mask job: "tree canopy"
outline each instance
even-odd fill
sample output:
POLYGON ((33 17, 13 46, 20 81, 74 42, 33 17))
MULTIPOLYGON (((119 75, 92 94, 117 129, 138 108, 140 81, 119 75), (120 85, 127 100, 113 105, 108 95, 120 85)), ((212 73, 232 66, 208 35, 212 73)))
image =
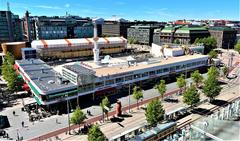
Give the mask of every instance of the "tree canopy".
POLYGON ((88 141, 103 141, 108 140, 106 138, 100 129, 99 126, 95 125, 94 125, 89 129, 88 134, 88 141))
POLYGON ((218 55, 216 51, 213 50, 209 52, 208 55, 210 59, 215 58, 217 58, 218 55))
POLYGON ((80 107, 77 107, 74 111, 70 120, 72 122, 70 123, 77 124, 79 125, 80 128, 80 124, 86 119, 87 119, 86 114, 84 114, 82 110, 81 111, 80 107))
POLYGON ((14 57, 11 53, 7 52, 7 53, 4 60, 2 67, 2 72, 1 72, 3 76, 3 77, 7 82, 8 89, 11 91, 16 91, 20 85, 20 87, 21 87, 23 83, 23 80, 19 78, 18 77, 18 76, 13 66, 15 61, 14 58, 14 57))
POLYGON ((203 92, 206 96, 210 98, 210 102, 211 101, 217 96, 220 94, 222 88, 218 83, 217 76, 218 78, 219 73, 217 69, 217 68, 212 66, 208 71, 208 78, 204 81, 203 92))
POLYGON ((151 101, 148 105, 145 112, 146 119, 149 125, 152 127, 156 126, 157 124, 158 123, 164 119, 165 110, 164 110, 162 105, 160 101, 157 99, 155 99, 151 101))
POLYGON ((163 99, 164 95, 166 91, 166 87, 165 80, 160 80, 160 83, 159 84, 155 86, 155 90, 156 88, 160 94, 162 99, 163 99))
POLYGON ((180 40, 179 39, 175 39, 174 42, 176 44, 180 44, 180 40))
POLYGON ((200 101, 200 95, 197 91, 196 87, 193 86, 195 85, 192 85, 188 88, 187 89, 184 93, 183 96, 183 102, 186 103, 186 104, 191 106, 191 107, 193 106, 200 101))
POLYGON ((183 88, 186 87, 186 81, 184 77, 186 76, 183 74, 181 74, 177 79, 177 84, 181 91, 182 91, 183 88))
POLYGON ((138 103, 138 102, 142 97, 143 99, 143 94, 141 89, 139 88, 141 87, 135 86, 133 88, 133 98, 137 100, 137 108, 139 108, 138 103))
POLYGON ((226 66, 225 65, 222 69, 224 75, 227 76, 228 72, 228 67, 226 66))
POLYGON ((200 82, 201 84, 203 80, 203 76, 198 72, 200 71, 197 70, 192 73, 191 74, 191 78, 198 88, 200 82))
POLYGON ((196 38, 194 43, 196 44, 199 43, 203 43, 203 44, 205 48, 204 49, 204 53, 207 54, 212 50, 215 48, 216 48, 217 44, 217 42, 215 38, 210 36, 211 37, 200 38, 196 38))
POLYGON ((234 47, 234 48, 240 55, 240 40, 238 40, 238 41, 234 47))
POLYGON ((138 44, 138 40, 132 37, 129 37, 128 39, 128 43, 131 44, 138 44))
POLYGON ((100 105, 103 111, 107 116, 108 119, 108 113, 111 108, 111 104, 108 98, 106 96, 103 100, 102 98, 102 103, 101 101, 100 105), (105 109, 106 106, 109 110, 105 109))

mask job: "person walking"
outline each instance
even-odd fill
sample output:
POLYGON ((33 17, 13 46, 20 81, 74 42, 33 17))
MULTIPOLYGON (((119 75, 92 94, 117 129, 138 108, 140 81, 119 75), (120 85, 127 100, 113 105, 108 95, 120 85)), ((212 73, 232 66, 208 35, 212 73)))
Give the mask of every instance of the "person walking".
POLYGON ((22 123, 22 127, 24 127, 24 121, 22 121, 21 125, 22 123))
POLYGON ((15 111, 13 111, 13 115, 15 116, 15 111))

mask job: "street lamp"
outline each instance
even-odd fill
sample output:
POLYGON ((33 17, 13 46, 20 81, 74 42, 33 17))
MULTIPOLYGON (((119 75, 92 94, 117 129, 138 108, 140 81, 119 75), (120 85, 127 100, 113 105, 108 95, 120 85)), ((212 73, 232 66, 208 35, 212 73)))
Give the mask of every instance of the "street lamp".
POLYGON ((128 101, 129 105, 129 108, 128 109, 130 114, 130 93, 131 89, 130 88, 131 84, 129 82, 129 97, 128 101))
POLYGON ((68 133, 70 136, 70 118, 69 109, 69 105, 68 94, 66 94, 65 97, 67 97, 67 106, 68 120, 68 133))

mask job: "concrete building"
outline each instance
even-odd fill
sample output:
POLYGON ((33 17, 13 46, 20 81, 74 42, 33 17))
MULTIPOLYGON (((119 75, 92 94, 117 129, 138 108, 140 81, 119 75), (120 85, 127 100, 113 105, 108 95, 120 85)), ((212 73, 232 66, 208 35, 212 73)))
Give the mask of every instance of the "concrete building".
POLYGON ((186 44, 190 44, 194 43, 195 39, 198 38, 202 38, 207 37, 210 35, 207 29, 203 27, 194 25, 189 25, 181 26, 183 25, 179 25, 177 26, 168 26, 164 28, 161 30, 155 30, 154 35, 154 40, 153 42, 157 44, 164 43, 173 43, 186 44))
POLYGON ((217 43, 217 47, 220 48, 228 49, 229 48, 234 48, 234 47, 236 40, 237 31, 229 27, 213 27, 209 28, 210 35, 216 39, 217 43))
POLYGON ((169 44, 159 45, 152 43, 151 49, 150 53, 155 57, 162 57, 160 58, 169 57, 174 57, 181 56, 187 53, 190 54, 196 53, 201 54, 205 53, 204 52, 204 46, 201 44, 194 45, 196 44, 188 45, 183 45, 173 44, 169 44), (186 51, 187 50, 189 51, 186 51))
POLYGON ((29 16, 29 12, 27 11, 24 18, 23 17, 24 23, 24 33, 26 37, 26 39, 30 41, 35 40, 40 40, 45 39, 43 40, 53 39, 74 38, 88 38, 93 37, 93 26, 90 18, 83 18, 76 16, 64 16, 60 17, 56 16, 52 17, 40 16, 41 17, 35 16, 29 16))
POLYGON ((135 26, 130 26, 132 27, 128 28, 128 32, 127 34, 128 38, 130 38, 134 39, 138 41, 138 43, 142 44, 151 45, 151 44, 153 41, 153 37, 154 29, 159 28, 159 26, 143 25, 145 26, 139 25, 135 26))
POLYGON ((0 43, 7 42, 18 41, 22 41, 22 35, 21 20, 20 20, 18 15, 14 15, 11 11, 0 11, 0 43))
POLYGON ((97 98, 106 95, 117 93, 119 90, 128 88, 130 84, 145 85, 152 81, 158 81, 160 77, 163 78, 180 73, 202 68, 208 66, 208 56, 198 54, 188 55, 176 57, 169 57, 168 59, 152 58, 139 62, 129 62, 126 57, 116 58, 112 58, 107 64, 97 65, 92 61, 88 61, 71 63, 59 66, 54 69, 39 59, 21 60, 15 60, 15 67, 31 89, 34 96, 39 105, 51 105, 55 103, 63 102, 68 99, 75 99, 79 97, 87 96, 93 98, 97 98))
POLYGON ((105 20, 103 25, 102 26, 102 34, 103 38, 104 36, 111 37, 109 36, 113 37, 117 37, 122 36, 125 38, 127 38, 127 30, 131 25, 132 27, 133 23, 128 21, 124 19, 109 19, 105 20))

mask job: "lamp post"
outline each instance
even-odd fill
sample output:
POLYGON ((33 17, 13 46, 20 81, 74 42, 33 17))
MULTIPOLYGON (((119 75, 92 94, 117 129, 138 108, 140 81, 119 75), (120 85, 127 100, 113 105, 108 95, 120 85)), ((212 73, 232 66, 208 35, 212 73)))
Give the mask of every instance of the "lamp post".
POLYGON ((129 82, 129 99, 128 100, 129 108, 128 109, 130 114, 130 93, 131 91, 130 86, 131 86, 129 82))
MULTIPOLYGON (((69 110, 69 106, 68 93, 67 96, 67 106, 68 120, 68 133, 70 136, 70 117, 69 110)), ((66 98, 66 95, 65 96, 66 98)))

